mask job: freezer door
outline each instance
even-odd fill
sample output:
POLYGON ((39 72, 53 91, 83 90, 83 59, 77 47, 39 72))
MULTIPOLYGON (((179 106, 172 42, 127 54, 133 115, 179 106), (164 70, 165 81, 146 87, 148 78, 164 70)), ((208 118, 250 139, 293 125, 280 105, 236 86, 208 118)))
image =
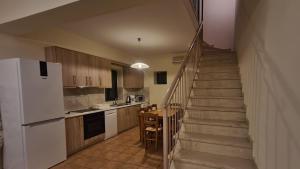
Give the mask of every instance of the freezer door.
POLYGON ((60 64, 56 63, 48 63, 42 62, 35 60, 29 60, 21 59, 19 65, 20 69, 19 72, 21 79, 21 89, 23 109, 21 113, 22 120, 22 124, 28 124, 61 117, 64 117, 63 89, 62 80, 62 69, 60 64))
POLYGON ((25 148, 24 146, 25 161, 26 169, 45 169, 55 165, 65 160, 66 160, 66 146, 65 127, 65 123, 64 119, 58 119, 42 123, 38 123, 34 125, 25 126, 23 127, 24 133, 24 142, 25 148))

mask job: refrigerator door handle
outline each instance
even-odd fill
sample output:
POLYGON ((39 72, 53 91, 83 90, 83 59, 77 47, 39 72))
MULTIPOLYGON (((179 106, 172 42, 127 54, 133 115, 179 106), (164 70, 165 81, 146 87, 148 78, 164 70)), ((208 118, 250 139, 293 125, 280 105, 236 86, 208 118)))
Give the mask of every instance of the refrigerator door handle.
POLYGON ((41 121, 32 123, 24 124, 21 125, 23 126, 36 126, 41 124, 50 123, 56 121, 58 121, 65 118, 66 117, 58 117, 60 118, 56 118, 48 120, 41 121))

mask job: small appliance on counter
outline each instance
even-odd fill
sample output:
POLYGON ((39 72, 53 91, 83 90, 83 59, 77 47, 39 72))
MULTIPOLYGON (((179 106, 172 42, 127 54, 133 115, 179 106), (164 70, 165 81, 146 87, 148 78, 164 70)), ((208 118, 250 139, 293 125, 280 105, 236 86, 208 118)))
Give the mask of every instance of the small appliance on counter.
POLYGON ((135 101, 138 102, 144 102, 145 100, 145 99, 144 95, 135 95, 135 101))
POLYGON ((126 97, 126 102, 127 104, 131 103, 131 97, 129 96, 126 97))

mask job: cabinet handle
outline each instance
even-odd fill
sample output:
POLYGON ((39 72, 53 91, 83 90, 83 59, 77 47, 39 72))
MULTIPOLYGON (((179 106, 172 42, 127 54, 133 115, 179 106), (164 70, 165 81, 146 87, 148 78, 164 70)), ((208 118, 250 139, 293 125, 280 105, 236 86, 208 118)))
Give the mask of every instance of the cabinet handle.
POLYGON ((101 88, 101 78, 99 76, 99 85, 101 88))
POLYGON ((90 86, 92 86, 92 79, 93 78, 89 77, 90 81, 89 79, 90 83, 90 86))
POLYGON ((86 75, 86 86, 88 86, 88 77, 86 75))

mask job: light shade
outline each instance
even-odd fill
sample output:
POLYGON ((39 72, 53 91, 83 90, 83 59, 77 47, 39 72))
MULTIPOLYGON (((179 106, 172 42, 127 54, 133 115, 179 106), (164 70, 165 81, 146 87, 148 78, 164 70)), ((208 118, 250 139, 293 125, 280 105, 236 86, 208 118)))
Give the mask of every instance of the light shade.
POLYGON ((149 65, 148 65, 144 63, 139 62, 135 63, 130 66, 131 68, 140 69, 145 69, 149 68, 149 65))

